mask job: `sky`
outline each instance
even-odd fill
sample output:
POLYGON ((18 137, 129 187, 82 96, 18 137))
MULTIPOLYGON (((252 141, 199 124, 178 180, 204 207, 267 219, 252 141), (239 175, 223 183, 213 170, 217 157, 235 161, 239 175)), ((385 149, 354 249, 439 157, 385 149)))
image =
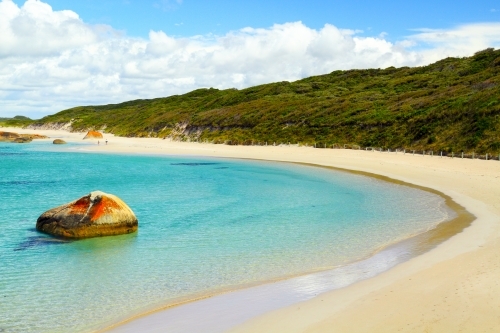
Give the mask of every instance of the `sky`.
POLYGON ((116 103, 133 99, 161 97, 184 93, 204 86, 225 89, 235 87, 239 89, 259 84, 285 80, 292 81, 341 69, 378 68, 425 65, 449 56, 458 57, 468 56, 488 47, 500 48, 500 2, 484 0, 470 1, 429 0, 413 1, 361 1, 237 0, 89 0, 79 1, 57 0, 0 0, 0 117, 8 117, 20 114, 38 118, 75 106, 116 103))

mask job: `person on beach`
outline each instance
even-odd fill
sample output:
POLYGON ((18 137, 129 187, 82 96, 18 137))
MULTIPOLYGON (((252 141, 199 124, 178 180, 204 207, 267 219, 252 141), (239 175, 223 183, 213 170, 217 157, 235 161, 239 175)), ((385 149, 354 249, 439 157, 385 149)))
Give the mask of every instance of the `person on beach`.
POLYGON ((98 145, 100 145, 100 141, 98 141, 98 145))
POLYGON ((105 144, 107 145, 108 141, 106 138, 105 144))

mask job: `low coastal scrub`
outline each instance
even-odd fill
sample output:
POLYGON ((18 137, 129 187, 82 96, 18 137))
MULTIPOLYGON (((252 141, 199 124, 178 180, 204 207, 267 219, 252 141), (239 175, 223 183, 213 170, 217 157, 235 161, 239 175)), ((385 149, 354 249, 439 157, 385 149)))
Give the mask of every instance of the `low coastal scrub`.
POLYGON ((23 116, 16 116, 12 118, 1 118, 0 116, 0 127, 24 127, 29 125, 35 122, 31 119, 27 117, 23 116))
POLYGON ((96 129, 122 136, 171 138, 177 140, 202 141, 231 144, 288 143, 322 147, 342 147, 346 144, 387 149, 404 149, 451 152, 472 151, 499 155, 500 149, 500 50, 487 49, 467 58, 447 58, 427 66, 412 68, 407 67, 397 68, 337 71, 292 82, 279 82, 238 90, 199 89, 186 94, 147 100, 138 100, 112 105, 75 107, 30 123, 35 127, 71 124, 71 129, 80 131, 96 129))

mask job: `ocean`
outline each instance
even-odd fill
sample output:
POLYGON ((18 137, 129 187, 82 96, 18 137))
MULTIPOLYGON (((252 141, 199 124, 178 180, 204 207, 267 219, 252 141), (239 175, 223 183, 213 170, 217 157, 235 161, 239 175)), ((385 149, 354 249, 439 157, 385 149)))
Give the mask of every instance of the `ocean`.
POLYGON ((0 332, 90 332, 124 318, 161 306, 233 289, 313 272, 337 269, 372 255, 382 248, 431 229, 455 216, 442 197, 422 190, 352 173, 296 164, 200 157, 104 154, 85 152, 85 143, 56 147, 46 141, 35 141, 29 144, 0 143, 0 332), (129 235, 73 241, 55 239, 35 231, 36 220, 44 211, 82 197, 95 189, 117 195, 131 207, 139 221, 139 232, 129 235))

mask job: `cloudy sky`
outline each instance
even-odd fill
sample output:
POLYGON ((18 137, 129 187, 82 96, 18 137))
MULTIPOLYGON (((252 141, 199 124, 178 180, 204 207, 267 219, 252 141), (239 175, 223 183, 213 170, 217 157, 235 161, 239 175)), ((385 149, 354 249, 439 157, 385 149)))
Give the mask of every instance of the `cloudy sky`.
POLYGON ((467 56, 487 47, 500 48, 500 2, 481 0, 460 2, 448 0, 395 1, 357 0, 275 0, 90 0, 80 1, 58 0, 0 0, 0 117, 20 114, 38 118, 73 106, 115 103, 132 99, 160 97, 187 92, 200 87, 241 88, 263 83, 286 80, 290 81, 339 69, 396 67, 424 65, 448 56, 467 56))

